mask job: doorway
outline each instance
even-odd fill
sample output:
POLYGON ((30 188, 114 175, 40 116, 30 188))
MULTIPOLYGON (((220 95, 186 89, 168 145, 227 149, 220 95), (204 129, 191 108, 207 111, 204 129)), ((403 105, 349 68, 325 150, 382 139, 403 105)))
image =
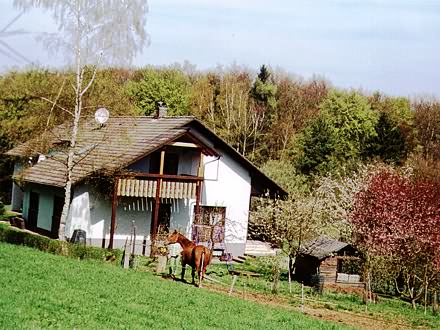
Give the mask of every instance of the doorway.
MULTIPOLYGON (((159 235, 163 233, 168 233, 169 231, 171 215, 171 204, 160 203, 159 207, 158 218, 158 228, 157 232, 159 235)), ((152 232, 154 219, 155 209, 155 204, 153 207, 152 213, 151 230, 151 234, 152 232)))
POLYGON ((58 238, 58 234, 60 223, 61 216, 64 204, 64 198, 59 196, 54 196, 53 207, 52 223, 51 230, 51 237, 54 238, 58 238))
POLYGON ((30 192, 30 197, 28 215, 28 226, 30 230, 35 230, 37 226, 39 207, 39 194, 35 192, 30 192))

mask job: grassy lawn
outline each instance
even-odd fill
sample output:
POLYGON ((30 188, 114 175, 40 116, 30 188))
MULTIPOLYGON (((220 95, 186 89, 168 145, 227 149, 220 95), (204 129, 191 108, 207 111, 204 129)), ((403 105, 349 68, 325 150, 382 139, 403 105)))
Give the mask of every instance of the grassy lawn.
MULTIPOLYGON (((305 305, 312 307, 323 307, 330 310, 351 312, 378 319, 382 319, 391 323, 403 323, 410 327, 419 327, 435 329, 440 329, 440 315, 434 316, 431 311, 429 306, 425 315, 423 306, 419 305, 417 310, 413 310, 410 304, 397 298, 388 298, 380 297, 378 304, 370 304, 366 307, 361 297, 355 294, 339 293, 328 290, 322 295, 317 295, 311 287, 305 287, 305 305)), ((243 264, 234 265, 234 269, 238 269, 256 272, 263 276, 256 278, 251 278, 244 280, 248 291, 271 295, 271 268, 270 263, 266 260, 271 258, 259 257, 261 258, 250 258, 243 264)), ((289 289, 286 270, 281 277, 277 297, 284 298, 287 303, 294 306, 300 306, 301 296, 301 285, 296 282, 292 281, 292 293, 289 293, 289 289)), ((228 273, 225 265, 214 265, 209 268, 207 273, 212 277, 226 283, 231 283, 231 277, 228 273)))
POLYGON ((137 271, 126 271, 113 265, 90 261, 79 261, 34 250, 30 248, 0 243, 0 325, 0 329, 33 328, 101 328, 220 329, 339 329, 341 326, 312 319, 298 313, 230 297, 201 289, 185 284, 161 279, 151 274, 137 271))
POLYGON ((17 215, 17 213, 11 211, 11 205, 5 205, 5 213, 1 215, 0 216, 0 220, 8 220, 8 219, 13 217, 17 215))

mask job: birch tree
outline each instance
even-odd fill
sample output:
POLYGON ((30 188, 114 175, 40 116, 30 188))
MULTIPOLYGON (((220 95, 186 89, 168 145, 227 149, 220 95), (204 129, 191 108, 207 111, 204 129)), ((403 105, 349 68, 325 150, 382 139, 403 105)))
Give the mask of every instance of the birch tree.
POLYGON ((75 97, 72 114, 69 151, 67 155, 65 193, 65 197, 59 231, 59 239, 65 239, 65 226, 69 211, 72 188, 72 175, 75 164, 74 157, 81 115, 83 108, 83 99, 95 80, 98 67, 104 63, 122 65, 129 65, 137 53, 141 51, 148 41, 148 36, 145 29, 146 15, 148 8, 146 0, 110 0, 106 1, 98 0, 15 0, 14 4, 18 9, 29 10, 33 8, 41 8, 50 12, 57 25, 58 33, 46 33, 40 38, 50 52, 60 52, 64 55, 67 62, 74 67, 75 81, 72 85, 75 97), (87 73, 90 78, 85 78, 87 73))

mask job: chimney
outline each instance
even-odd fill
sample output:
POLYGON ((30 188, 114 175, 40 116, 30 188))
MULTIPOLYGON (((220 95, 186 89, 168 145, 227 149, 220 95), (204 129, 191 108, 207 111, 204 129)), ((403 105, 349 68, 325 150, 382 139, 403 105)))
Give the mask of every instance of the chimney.
POLYGON ((167 111, 168 109, 165 103, 161 101, 159 103, 158 101, 158 106, 155 118, 162 118, 167 116, 167 111))

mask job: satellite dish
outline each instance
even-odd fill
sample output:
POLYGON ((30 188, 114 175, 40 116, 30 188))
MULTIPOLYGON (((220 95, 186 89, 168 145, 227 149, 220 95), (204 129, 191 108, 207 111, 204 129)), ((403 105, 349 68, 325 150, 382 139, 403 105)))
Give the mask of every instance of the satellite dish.
POLYGON ((97 123, 102 125, 106 123, 109 118, 109 111, 105 108, 99 108, 95 113, 95 119, 97 123))

